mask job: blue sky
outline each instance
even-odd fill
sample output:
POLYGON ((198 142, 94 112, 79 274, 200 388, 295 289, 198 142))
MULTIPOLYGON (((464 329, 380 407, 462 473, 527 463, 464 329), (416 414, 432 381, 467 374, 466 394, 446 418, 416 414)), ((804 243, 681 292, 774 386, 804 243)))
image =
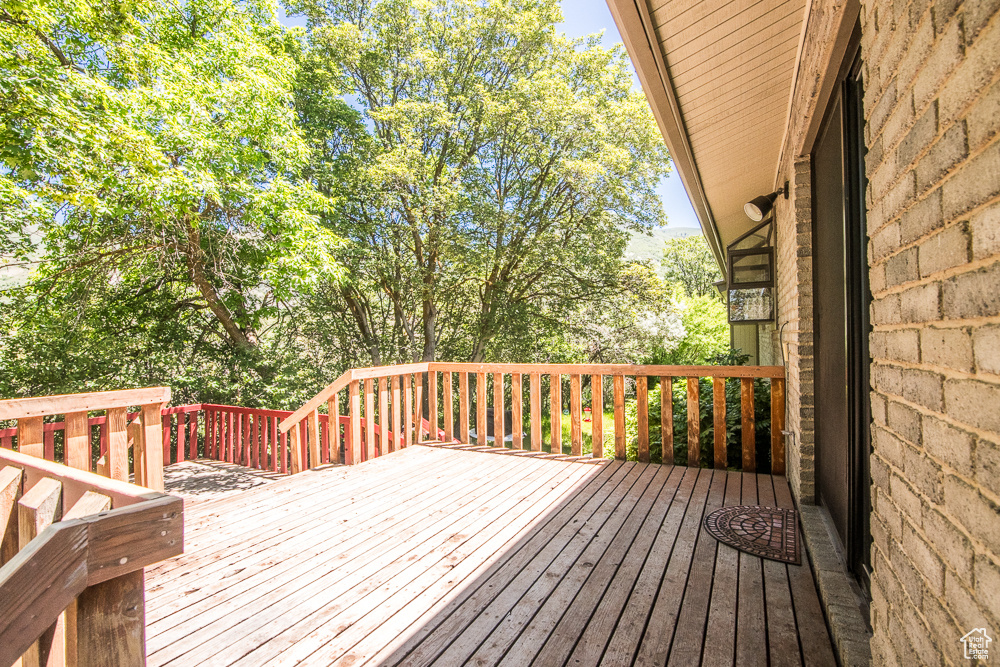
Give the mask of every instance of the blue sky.
MULTIPOLYGON (((603 45, 608 48, 622 41, 605 0, 561 0, 565 19, 561 27, 566 34, 572 37, 578 37, 603 31, 603 45)), ((669 177, 663 180, 658 188, 668 219, 668 227, 699 227, 698 221, 679 177, 672 173, 669 177)), ((304 21, 295 17, 285 17, 279 4, 280 19, 286 25, 304 25, 304 21)))

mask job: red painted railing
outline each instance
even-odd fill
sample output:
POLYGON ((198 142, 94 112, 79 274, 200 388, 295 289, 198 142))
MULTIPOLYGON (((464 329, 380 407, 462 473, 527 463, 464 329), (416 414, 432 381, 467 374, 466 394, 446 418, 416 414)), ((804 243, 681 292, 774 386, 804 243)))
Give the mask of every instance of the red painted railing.
MULTIPOLYGON (((191 404, 161 409, 163 465, 201 458, 232 463, 264 471, 287 473, 343 461, 345 443, 352 442, 351 419, 347 416, 340 416, 332 439, 328 414, 317 414, 320 437, 319 460, 313 462, 306 446, 306 422, 301 423, 299 465, 292 454, 289 434, 279 432, 278 426, 281 421, 291 415, 292 411, 272 410, 213 404, 191 404)), ((63 447, 57 448, 57 441, 62 444, 66 425, 64 421, 44 423, 44 459, 64 463, 63 447)), ((95 445, 93 459, 106 456, 108 448, 108 428, 106 415, 88 419, 95 445)), ((0 429, 0 447, 17 450, 17 428, 0 429)), ((395 444, 394 449, 404 446, 402 433, 395 435, 389 430, 386 438, 395 444)), ((360 419, 361 439, 367 439, 367 421, 360 419)), ((375 423, 372 434, 381 442, 381 427, 375 423)), ((130 424, 140 413, 128 413, 127 419, 130 424)), ((429 423, 424 419, 425 432, 429 430, 429 423)), ((362 453, 362 461, 368 458, 362 453)))

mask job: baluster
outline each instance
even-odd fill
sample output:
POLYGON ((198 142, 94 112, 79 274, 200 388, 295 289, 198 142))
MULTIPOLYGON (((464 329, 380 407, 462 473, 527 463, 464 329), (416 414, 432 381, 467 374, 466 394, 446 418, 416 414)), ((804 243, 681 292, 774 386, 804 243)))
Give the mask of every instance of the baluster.
POLYGON ((553 454, 562 454, 562 426, 561 422, 562 412, 561 393, 562 389, 561 384, 561 375, 553 373, 550 376, 550 451, 553 454))
POLYGON ((512 416, 512 449, 523 450, 523 410, 522 374, 518 372, 511 373, 511 384, 512 402, 511 406, 512 416))
POLYGON ((87 412, 75 412, 65 414, 64 457, 67 466, 86 471, 91 471, 91 431, 87 412))
MULTIPOLYGON (((19 549, 22 550, 49 525, 59 521, 62 515, 62 483, 49 478, 41 478, 18 502, 18 529, 19 549)), ((65 621, 61 615, 22 656, 21 663, 23 667, 40 667, 50 663, 45 660, 46 656, 63 656, 65 652, 65 621)), ((56 664, 63 662, 59 659, 56 664)))
POLYGON ((56 424, 50 424, 48 429, 43 424, 44 452, 43 458, 50 461, 55 461, 54 435, 55 435, 53 428, 56 424))
POLYGON ((470 444, 469 431, 470 410, 469 401, 470 396, 468 383, 470 375, 466 372, 459 372, 459 407, 460 417, 459 428, 460 432, 458 435, 462 444, 470 444))
POLYGON ((193 411, 188 414, 189 430, 188 445, 189 443, 188 459, 193 460, 198 459, 198 429, 199 415, 201 411, 193 411))
POLYGON ((592 375, 591 379, 592 391, 592 401, 591 405, 592 417, 592 458, 604 458, 603 443, 603 375, 592 375))
POLYGON ((411 385, 411 374, 404 374, 402 377, 403 382, 404 400, 404 422, 405 420, 403 447, 408 447, 413 444, 413 399, 411 385))
POLYGON ((687 383, 688 459, 688 467, 700 467, 700 420, 699 381, 697 377, 688 377, 687 383))
POLYGON ((454 405, 453 401, 452 372, 443 370, 442 375, 443 420, 444 440, 449 443, 453 442, 455 438, 454 427, 454 405))
POLYGON ((162 456, 164 465, 168 465, 172 462, 171 453, 172 419, 172 415, 168 414, 166 415, 161 415, 162 434, 161 435, 162 456))
POLYGON ((307 419, 309 466, 310 470, 317 467, 321 464, 321 453, 318 411, 314 409, 308 414, 307 419))
POLYGON ((415 438, 414 442, 418 444, 424 442, 423 429, 423 375, 419 373, 414 374, 415 392, 414 418, 415 426, 415 438))
POLYGON ((625 418, 624 385, 624 376, 616 374, 613 378, 613 397, 615 432, 615 458, 619 460, 625 460, 627 452, 626 447, 625 418))
POLYGON ((531 431, 531 451, 541 451, 542 443, 541 393, 540 384, 540 373, 531 373, 529 376, 529 395, 530 409, 531 431))
POLYGON ((299 422, 292 425, 288 432, 290 437, 291 457, 291 472, 293 475, 301 472, 302 468, 300 440, 300 433, 299 422))
POLYGON ((379 454, 383 455, 389 452, 389 393, 387 384, 388 378, 381 378, 378 380, 379 392, 379 414, 380 436, 380 449, 379 454))
POLYGON ((108 429, 108 451, 107 458, 109 475, 113 480, 128 481, 128 457, 127 408, 113 408, 106 411, 106 422, 108 429))
POLYGON ((754 393, 753 378, 741 378, 742 443, 742 460, 744 472, 756 472, 755 417, 754 410, 754 393))
POLYGON ((431 441, 439 441, 438 426, 439 428, 438 411, 437 376, 437 371, 428 371, 427 375, 428 383, 428 406, 429 437, 431 441))
POLYGON ((493 374, 494 394, 494 400, 493 404, 494 408, 494 446, 497 447, 505 448, 505 423, 504 390, 503 373, 498 372, 493 374))
POLYGON ((288 432, 280 434, 280 445, 278 449, 280 460, 280 473, 287 473, 288 471, 289 445, 288 447, 288 432))
POLYGON ((771 385, 771 475, 786 475, 785 461, 784 436, 782 432, 785 428, 785 378, 772 378, 771 385))
POLYGON ((727 411, 725 393, 725 378, 713 377, 713 406, 714 454, 714 464, 716 469, 725 469, 727 465, 727 450, 726 417, 727 411))
POLYGON ((365 461, 371 461, 376 457, 375 444, 375 428, 376 424, 375 409, 374 381, 372 378, 364 379, 365 393, 365 430, 366 442, 365 461))
POLYGON ((574 456, 582 456, 582 409, 581 386, 581 376, 577 374, 570 375, 571 401, 570 409, 571 413, 571 454, 574 456))
MULTIPOLYGON (((145 447, 145 474, 146 486, 155 491, 164 491, 162 448, 150 444, 145 447)), ((165 404, 158 403, 156 404, 142 406, 143 439, 145 443, 155 443, 157 438, 160 434, 162 410, 165 404)))
POLYGON ((389 452, 392 452, 400 449, 401 408, 400 402, 401 398, 400 389, 401 381, 400 376, 394 375, 391 379, 392 403, 392 430, 390 436, 389 452))
POLYGON ((185 423, 185 416, 187 415, 193 419, 193 415, 183 412, 179 412, 177 415, 177 434, 176 457, 176 462, 181 462, 185 460, 185 454, 186 448, 185 443, 185 439, 187 431, 185 423))
POLYGON ((648 381, 646 376, 636 376, 637 396, 637 431, 638 437, 637 460, 646 463, 650 461, 648 424, 648 381))
POLYGON ((662 464, 674 464, 673 410, 672 377, 662 376, 660 380, 661 402, 661 434, 662 464))
POLYGON ((341 463, 341 457, 340 453, 341 443, 341 436, 339 404, 339 392, 332 395, 328 401, 328 411, 329 419, 328 436, 330 452, 330 461, 335 464, 341 463))
POLYGON ((478 445, 488 445, 487 436, 488 429, 486 416, 487 404, 486 379, 485 373, 477 373, 477 403, 476 407, 477 417, 477 426, 476 428, 478 445))
POLYGON ((18 526, 19 520, 18 501, 21 497, 22 479, 22 470, 11 466, 0 467, 0 567, 14 557, 19 550, 18 526))

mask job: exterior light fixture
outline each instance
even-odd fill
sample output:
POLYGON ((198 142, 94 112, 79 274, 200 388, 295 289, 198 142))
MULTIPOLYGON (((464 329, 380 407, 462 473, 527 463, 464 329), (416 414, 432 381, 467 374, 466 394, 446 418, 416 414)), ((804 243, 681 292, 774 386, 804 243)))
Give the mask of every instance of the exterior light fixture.
POLYGON ((767 195, 762 195, 754 198, 744 205, 744 210, 747 216, 754 222, 760 222, 771 212, 774 202, 779 194, 783 194, 784 198, 788 199, 788 182, 786 181, 783 188, 767 195))

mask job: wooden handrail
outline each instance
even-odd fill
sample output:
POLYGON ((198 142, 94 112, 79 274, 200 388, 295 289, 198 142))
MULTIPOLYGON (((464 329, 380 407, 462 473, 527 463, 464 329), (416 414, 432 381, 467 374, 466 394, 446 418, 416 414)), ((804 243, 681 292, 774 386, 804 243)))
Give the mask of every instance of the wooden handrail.
POLYGON ((93 411, 143 405, 167 403, 171 397, 171 389, 167 387, 152 387, 148 388, 37 397, 17 399, 0 400, 0 420, 19 419, 51 415, 93 411))
POLYGON ((18 552, 0 567, 0 664, 11 664, 31 649, 33 659, 49 650, 67 651, 67 660, 82 667, 105 664, 144 665, 143 629, 145 624, 142 604, 143 568, 183 552, 183 499, 16 452, 0 449, 0 516, 20 516, 19 520, 0 524, 0 559, 11 546, 18 552), (61 644, 49 630, 66 633, 66 644, 61 644), (41 520, 47 525, 37 535, 32 532, 41 520), (41 650, 36 643, 44 635, 50 638, 41 650), (40 504, 38 498, 52 498, 52 503, 40 504), (69 643, 70 632, 76 641, 69 643))
POLYGON ((674 377, 783 378, 785 370, 782 366, 692 366, 639 365, 621 364, 520 364, 498 363, 484 364, 437 362, 428 362, 428 371, 479 373, 501 373, 581 375, 620 375, 636 377, 652 377, 669 376, 674 377))
POLYGON ((363 380, 380 378, 411 373, 423 373, 428 371, 428 363, 422 363, 404 364, 395 366, 373 367, 349 370, 281 422, 279 426, 279 432, 286 433, 294 425, 299 423, 311 413, 327 402, 334 395, 348 387, 349 383, 363 380))

